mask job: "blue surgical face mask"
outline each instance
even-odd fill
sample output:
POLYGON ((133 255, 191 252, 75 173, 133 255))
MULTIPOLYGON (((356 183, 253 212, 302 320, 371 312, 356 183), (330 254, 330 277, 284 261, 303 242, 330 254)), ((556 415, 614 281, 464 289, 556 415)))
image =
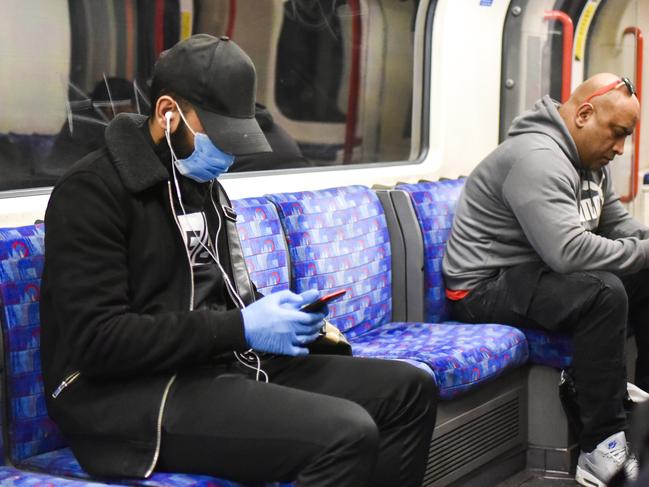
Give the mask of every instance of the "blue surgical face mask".
POLYGON ((214 179, 227 171, 231 166, 234 161, 234 156, 224 152, 214 145, 206 134, 202 133, 196 133, 188 124, 183 113, 178 106, 178 110, 185 124, 194 135, 194 150, 191 155, 186 158, 180 159, 176 157, 172 147, 169 132, 169 125, 167 128, 167 141, 171 150, 172 156, 176 167, 181 174, 198 182, 206 182, 214 179))

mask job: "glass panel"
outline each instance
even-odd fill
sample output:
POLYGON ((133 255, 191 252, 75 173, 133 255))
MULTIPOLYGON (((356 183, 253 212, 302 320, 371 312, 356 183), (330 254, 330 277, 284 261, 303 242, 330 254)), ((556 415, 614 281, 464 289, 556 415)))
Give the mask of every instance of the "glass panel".
POLYGON ((231 170, 240 171, 408 160, 412 147, 422 147, 422 141, 411 141, 414 27, 417 15, 426 15, 417 0, 52 0, 45 1, 3 0, 3 14, 0 20, 0 110, 0 190, 52 185, 75 161, 102 145, 104 128, 118 112, 149 113, 148 91, 153 65, 160 52, 196 32, 230 36, 251 56, 258 72, 258 119, 276 152, 265 156, 241 158, 231 170))
POLYGON ((548 93, 556 100, 561 99, 563 27, 558 21, 544 19, 545 12, 554 10, 557 6, 555 0, 522 0, 511 3, 505 24, 503 40, 503 72, 501 94, 500 141, 504 140, 513 119, 524 111, 530 109, 537 100, 548 93))

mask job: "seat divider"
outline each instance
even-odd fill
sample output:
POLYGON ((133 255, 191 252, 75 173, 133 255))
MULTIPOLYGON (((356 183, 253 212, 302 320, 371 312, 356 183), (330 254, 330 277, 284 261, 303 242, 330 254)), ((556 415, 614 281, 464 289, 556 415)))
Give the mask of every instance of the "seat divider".
POLYGON ((375 191, 383 207, 389 233, 390 237, 391 255, 392 303, 392 314, 391 321, 396 322, 407 321, 407 308, 408 296, 406 292, 406 264, 405 243, 392 200, 390 196, 391 190, 379 189, 375 191))
POLYGON ((401 190, 391 190, 389 193, 395 213, 399 228, 399 232, 402 236, 405 254, 405 273, 406 321, 413 322, 425 322, 425 298, 424 261, 424 251, 423 236, 409 195, 401 190))

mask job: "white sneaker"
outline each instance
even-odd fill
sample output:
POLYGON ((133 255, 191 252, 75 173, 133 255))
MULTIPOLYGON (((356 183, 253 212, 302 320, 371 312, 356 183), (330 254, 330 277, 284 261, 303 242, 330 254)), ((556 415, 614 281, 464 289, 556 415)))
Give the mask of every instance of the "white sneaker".
POLYGON ((633 453, 629 453, 627 460, 624 465, 625 474, 627 480, 637 480, 639 473, 639 463, 636 457, 633 453))
POLYGON ((637 403, 643 402, 649 400, 649 393, 641 389, 634 384, 627 381, 627 391, 630 398, 632 402, 637 403))
POLYGON ((629 454, 626 438, 624 432, 618 432, 601 442, 592 452, 588 453, 582 451, 580 454, 575 479, 579 485, 593 487, 606 487, 608 481, 623 467, 628 480, 635 480, 638 475, 638 464, 637 460, 634 456, 629 454))

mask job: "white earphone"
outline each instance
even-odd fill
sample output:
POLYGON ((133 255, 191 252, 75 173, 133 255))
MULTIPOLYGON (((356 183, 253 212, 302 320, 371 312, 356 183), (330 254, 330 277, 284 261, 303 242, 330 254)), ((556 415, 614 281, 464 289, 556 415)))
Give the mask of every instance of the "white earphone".
MULTIPOLYGON (((241 308, 245 307, 245 305, 221 264, 218 254, 218 240, 222 222, 218 210, 216 211, 218 225, 215 237, 214 248, 216 254, 211 251, 208 246, 203 243, 196 230, 190 227, 199 244, 211 257, 219 269, 224 279, 226 285, 226 289, 237 306, 241 308)), ((268 383, 269 379, 268 375, 261 367, 261 361, 259 356, 254 350, 250 349, 243 353, 235 351, 233 353, 235 357, 242 365, 255 371, 257 382, 263 375, 264 382, 268 383)), ((176 168, 173 162, 176 157, 171 144, 170 135, 170 123, 173 115, 171 110, 164 113, 166 121, 166 129, 165 134, 172 156, 172 173, 179 204, 183 215, 187 216, 182 200, 181 193, 176 174, 176 168)), ((210 185, 209 193, 212 204, 216 209, 216 204, 213 198, 212 185, 210 185)))
POLYGON ((172 117, 173 116, 171 111, 166 111, 168 112, 165 112, 164 116, 166 120, 166 130, 168 134, 170 131, 170 124, 172 117))

